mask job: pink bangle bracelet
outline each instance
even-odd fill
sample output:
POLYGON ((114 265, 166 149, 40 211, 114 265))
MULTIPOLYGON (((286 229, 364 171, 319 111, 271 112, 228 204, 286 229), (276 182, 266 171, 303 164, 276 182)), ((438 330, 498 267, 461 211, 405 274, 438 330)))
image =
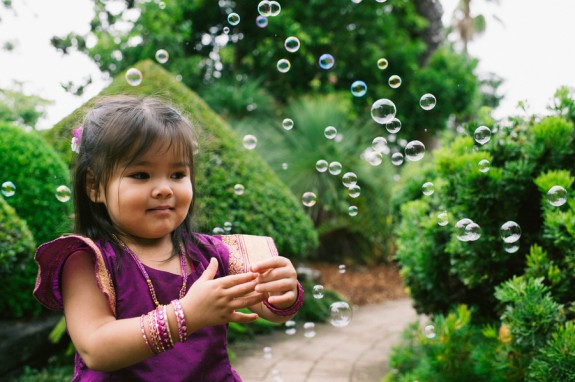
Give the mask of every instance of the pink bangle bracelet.
POLYGON ((302 305, 304 300, 304 292, 303 288, 299 282, 298 283, 297 291, 298 295, 296 301, 289 308, 283 309, 279 309, 270 304, 267 299, 263 301, 263 304, 273 313, 279 316, 289 316, 293 315, 298 312, 302 305))
POLYGON ((180 300, 176 299, 171 301, 173 307, 177 322, 178 326, 178 334, 180 342, 184 343, 187 339, 187 324, 186 320, 180 300))

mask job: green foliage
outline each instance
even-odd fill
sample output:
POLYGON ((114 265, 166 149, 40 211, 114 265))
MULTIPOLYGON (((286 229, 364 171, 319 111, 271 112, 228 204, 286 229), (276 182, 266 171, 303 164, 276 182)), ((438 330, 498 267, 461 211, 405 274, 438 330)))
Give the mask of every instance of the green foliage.
MULTIPOLYGON (((268 26, 260 29, 255 22, 259 0, 247 0, 234 2, 184 1, 165 0, 161 8, 157 2, 117 1, 113 11, 107 1, 97 0, 94 4, 95 16, 91 23, 91 31, 81 35, 71 33, 65 36, 52 38, 52 44, 66 54, 76 50, 87 53, 103 71, 113 75, 119 74, 139 61, 153 58, 157 48, 168 50, 170 57, 164 68, 180 76, 191 89, 205 88, 207 93, 212 93, 209 85, 220 83, 226 97, 230 97, 230 87, 240 87, 245 77, 262 79, 262 86, 282 104, 310 92, 321 93, 346 92, 350 98, 349 88, 353 81, 362 80, 368 85, 369 93, 353 102, 357 111, 367 114, 373 102, 379 98, 392 98, 397 105, 400 117, 405 118, 404 131, 415 133, 423 126, 429 127, 431 132, 444 128, 447 117, 452 114, 468 117, 470 105, 477 103, 479 93, 478 82, 473 73, 476 63, 448 48, 433 54, 440 41, 426 42, 429 29, 441 30, 437 19, 421 16, 422 8, 437 7, 434 3, 397 2, 392 5, 370 2, 359 5, 352 2, 332 2, 325 0, 283 4, 280 16, 268 18, 268 26), (426 92, 437 92, 439 104, 432 112, 424 113, 419 106, 418 100, 426 92), (335 65, 329 70, 320 69, 317 59, 326 52, 334 55, 335 65), (285 52, 284 41, 289 36, 297 36, 301 43, 296 53, 285 52), (403 80, 403 86, 391 90, 386 81, 391 75, 399 75, 403 80), (291 60, 291 69, 286 73, 278 73, 277 63, 282 57, 291 60), (226 20, 231 11, 239 14, 242 22, 231 27, 226 20), (379 69, 376 63, 381 58, 386 58, 390 65, 384 70, 379 69), (95 37, 95 45, 86 44, 87 40, 95 37), (228 26, 229 34, 222 31, 228 26)), ((215 92, 206 100, 222 105, 215 92)), ((248 104, 244 98, 234 106, 240 110, 248 104)))
POLYGON ((51 104, 52 102, 38 96, 23 94, 21 85, 13 89, 0 89, 0 121, 9 122, 23 127, 34 128, 38 120, 45 115, 45 106, 51 104))
POLYGON ((471 325, 471 312, 465 305, 460 305, 446 316, 439 315, 435 317, 432 324, 435 329, 435 336, 426 336, 418 323, 411 324, 404 332, 402 346, 394 348, 390 357, 390 365, 392 372, 385 381, 392 382, 410 382, 417 380, 442 382, 468 381, 485 381, 484 377, 476 372, 473 361, 476 342, 482 335, 480 330, 475 326, 471 325))
MULTIPOLYGON (((468 324, 472 349, 468 352, 464 339, 454 337, 452 345, 460 349, 464 357, 459 364, 468 368, 465 378, 480 381, 522 382, 527 381, 575 380, 575 368, 573 360, 574 331, 573 290, 575 283, 575 203, 570 196, 575 180, 571 168, 575 155, 573 122, 564 118, 567 114, 563 107, 560 114, 543 118, 512 118, 503 125, 493 122, 491 141, 483 146, 475 146, 471 137, 448 136, 429 162, 423 165, 406 167, 402 173, 403 181, 394 193, 393 212, 399 221, 397 225, 397 254, 405 281, 418 310, 434 316, 436 327, 439 318, 463 302, 473 307, 473 315, 468 324), (505 246, 500 237, 500 225, 509 220, 517 222, 522 229, 518 250, 505 246), (463 218, 470 218, 481 227, 480 237, 474 241, 460 239, 453 223, 463 218), (547 192, 556 185, 566 189, 565 204, 553 205, 547 192), (425 181, 435 182, 435 194, 426 197, 421 195, 420 186, 425 181), (436 224, 438 211, 447 211, 450 225, 441 227, 436 224), (476 165, 482 158, 492 163, 488 173, 479 173, 476 165)), ((392 359, 398 360, 395 372, 386 377, 386 381, 430 380, 443 381, 453 359, 428 357, 427 340, 413 336, 395 351, 392 359), (439 366, 434 369, 429 367, 435 363, 439 366)), ((471 135, 478 124, 471 123, 463 128, 471 135)), ((556 104, 570 105, 564 98, 556 104)))
POLYGON ((571 382, 575 381, 575 322, 571 321, 557 328, 546 345, 540 351, 540 355, 532 361, 529 367, 529 373, 526 382, 545 382, 550 380, 557 381, 571 382))
POLYGON ((550 333, 557 324, 561 324, 565 319, 560 305, 555 302, 541 278, 537 279, 519 277, 515 277, 496 288, 495 295, 499 301, 506 303, 506 307, 501 317, 503 321, 509 328, 514 348, 518 349, 518 354, 528 360, 545 344, 550 333))
MULTIPOLYGON (((176 105, 200 128, 200 152, 197 158, 196 179, 197 210, 196 217, 196 224, 200 232, 211 232, 216 227, 223 227, 226 220, 233 224, 233 233, 245 233, 272 236, 281 254, 297 260, 302 259, 317 246, 317 235, 310 220, 306 215, 295 198, 263 160, 258 155, 243 148, 241 138, 198 97, 194 92, 187 88, 162 68, 148 60, 136 65, 143 75, 143 83, 136 87, 130 86, 121 73, 100 95, 123 94, 132 94, 156 96, 176 105), (233 187, 237 184, 242 184, 245 188, 244 195, 236 195, 233 187)), ((72 129, 80 123, 79 116, 83 114, 82 109, 77 111, 59 123, 47 134, 47 138, 67 156, 70 150, 68 142, 72 129)), ((83 107, 91 107, 90 102, 83 107)))
POLYGON ((50 240, 65 232, 69 232, 71 227, 71 202, 60 202, 55 196, 59 185, 69 187, 70 181, 68 169, 60 157, 42 138, 36 131, 26 132, 21 128, 5 123, 0 123, 0 147, 2 151, 0 158, 0 183, 11 182, 16 186, 14 195, 5 199, 26 222, 35 239, 38 243, 50 240))
POLYGON ((14 209, 0 196, 0 278, 2 282, 0 286, 0 318, 11 319, 38 315, 41 311, 41 307, 33 297, 31 293, 34 287, 37 268, 33 258, 35 247, 34 240, 25 222, 18 217, 14 209))
POLYGON ((348 97, 340 95, 318 95, 300 98, 289 105, 281 118, 248 118, 235 123, 235 129, 244 134, 255 134, 258 138, 257 150, 268 162, 295 195, 300 196, 306 192, 314 192, 317 196, 317 204, 306 208, 320 235, 321 245, 317 257, 329 262, 372 263, 386 261, 389 249, 390 233, 388 200, 390 195, 391 173, 389 163, 385 160, 378 166, 369 165, 362 157, 371 148, 373 139, 381 134, 381 129, 354 115, 348 97), (357 183, 361 189, 359 197, 353 198, 342 182, 342 176, 350 171, 357 175, 357 183), (326 169, 321 173, 315 168, 319 159, 329 163, 337 161, 343 166, 340 174, 334 176, 326 169), (334 139, 327 139, 323 133, 327 126, 335 127, 339 135, 334 139), (291 118, 295 127, 287 131, 281 126, 284 118, 291 118), (357 206, 359 213, 355 216, 349 216, 349 206, 357 206))

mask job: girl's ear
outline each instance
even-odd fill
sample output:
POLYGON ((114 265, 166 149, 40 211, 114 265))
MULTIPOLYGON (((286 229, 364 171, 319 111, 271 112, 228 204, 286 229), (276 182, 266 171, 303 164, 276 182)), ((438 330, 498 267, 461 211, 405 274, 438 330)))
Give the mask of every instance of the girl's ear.
POLYGON ((93 172, 90 170, 88 170, 86 176, 86 192, 88 196, 93 203, 97 203, 101 202, 100 199, 100 195, 95 179, 93 172))

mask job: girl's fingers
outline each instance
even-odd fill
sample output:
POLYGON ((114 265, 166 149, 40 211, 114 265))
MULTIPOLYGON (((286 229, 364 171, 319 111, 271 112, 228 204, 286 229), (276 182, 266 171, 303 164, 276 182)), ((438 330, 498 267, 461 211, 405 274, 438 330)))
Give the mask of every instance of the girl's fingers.
POLYGON ((246 323, 254 321, 259 317, 256 313, 251 313, 233 312, 229 321, 231 322, 246 323))
POLYGON ((261 273, 267 270, 275 268, 283 267, 291 263, 285 258, 280 256, 276 256, 269 259, 264 260, 251 265, 251 271, 261 273))
POLYGON ((255 291, 259 293, 282 293, 294 290, 297 286, 293 283, 291 279, 281 279, 262 283, 258 283, 255 287, 255 291))

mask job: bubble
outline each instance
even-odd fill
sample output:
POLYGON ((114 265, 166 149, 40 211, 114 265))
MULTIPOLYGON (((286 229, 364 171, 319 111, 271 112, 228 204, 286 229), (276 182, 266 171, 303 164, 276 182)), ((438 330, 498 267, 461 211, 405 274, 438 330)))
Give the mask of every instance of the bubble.
POLYGON ((553 206, 557 207, 561 206, 566 203, 567 199, 567 193, 566 189, 560 186, 556 185, 552 187, 551 187, 547 193, 547 199, 549 203, 553 206))
POLYGON ((215 229, 214 227, 212 231, 213 233, 213 234, 217 235, 221 235, 225 233, 225 230, 221 227, 215 227, 215 229))
POLYGON ((392 154, 391 159, 392 164, 396 166, 402 165, 404 161, 404 157, 403 154, 399 152, 396 152, 392 154))
POLYGON ((483 159, 478 162, 478 168, 480 172, 485 173, 489 171, 490 169, 490 163, 487 159, 483 159))
POLYGON ((377 65, 378 69, 383 70, 385 70, 388 66, 388 60, 384 58, 380 58, 379 60, 378 58, 377 65))
POLYGON ((324 132, 324 136, 328 139, 333 139, 335 138, 337 134, 337 130, 336 128, 332 126, 329 126, 325 128, 324 132))
POLYGON ((425 147, 423 143, 417 140, 413 140, 408 143, 405 147, 405 155, 407 160, 412 161, 417 161, 421 160, 424 156, 425 152, 425 147))
POLYGON ((56 188, 56 191, 55 196, 57 200, 64 203, 64 202, 68 202, 71 198, 71 191, 68 187, 64 185, 61 185, 56 188))
POLYGON ((483 145, 489 141, 491 137, 491 130, 486 126, 480 126, 475 130, 474 135, 474 139, 478 144, 483 145))
POLYGON ((257 139, 254 135, 248 134, 243 137, 243 145, 245 149, 251 150, 255 149, 257 145, 257 139))
POLYGON ((235 184, 233 190, 234 188, 234 193, 237 195, 243 195, 245 191, 245 187, 241 184, 235 184))
POLYGON ((397 88, 401 86, 402 80, 398 75, 393 75, 389 77, 388 83, 391 88, 397 88))
POLYGON ((227 221, 225 222, 224 223, 224 229, 226 232, 230 232, 232 231, 233 225, 231 222, 227 221))
POLYGON ((258 5, 258 13, 262 16, 266 17, 271 16, 271 6, 270 1, 266 0, 262 0, 264 1, 260 1, 258 5))
POLYGON ((342 170, 342 166, 340 162, 334 161, 330 163, 328 169, 330 174, 334 175, 338 175, 340 174, 342 170))
POLYGON ((348 215, 352 217, 359 215, 358 214, 359 210, 357 206, 356 206, 353 205, 348 207, 348 215))
POLYGON ((476 223, 474 222, 470 222, 472 223, 467 224, 465 228, 465 232, 467 239, 467 241, 475 241, 479 239, 481 235, 481 230, 480 226, 476 223))
POLYGON ((506 243, 513 243, 519 240, 521 236, 521 228, 516 222, 512 221, 506 221, 500 228, 500 233, 502 240, 506 243))
POLYGON ((363 81, 357 80, 359 81, 354 81, 351 85, 350 90, 353 96, 356 97, 361 97, 365 95, 367 91, 367 86, 365 82, 363 81))
POLYGON ((511 254, 516 253, 519 249, 519 244, 518 242, 514 242, 512 243, 503 243, 503 247, 506 252, 511 254))
MULTIPOLYGON (((382 163, 383 159, 383 156, 381 151, 376 150, 372 149, 368 149, 364 154, 364 160, 366 160, 370 165, 374 166, 378 166, 382 163)), ((387 148, 385 148, 381 150, 385 150, 387 148)))
POLYGON ((227 18, 227 20, 230 25, 235 26, 239 24, 240 22, 240 16, 236 13, 230 13, 227 18))
POLYGON ((158 63, 163 64, 167 62, 169 58, 169 54, 166 50, 162 49, 158 49, 155 54, 155 58, 158 63))
POLYGON ((296 322, 292 320, 289 320, 285 322, 285 333, 288 335, 292 335, 296 334, 297 331, 296 326, 296 322))
POLYGON ((392 121, 395 117, 396 111, 396 106, 390 99, 383 98, 374 102, 371 108, 371 115, 373 119, 376 123, 383 124, 387 124, 392 121))
POLYGON ((317 201, 317 197, 315 193, 311 192, 304 192, 302 196, 302 204, 307 207, 311 207, 315 205, 317 201))
POLYGON ((263 356, 265 359, 269 359, 273 358, 272 348, 268 346, 266 346, 262 348, 263 356))
POLYGON ((379 136, 375 138, 374 138, 372 142, 372 149, 378 152, 383 152, 387 147, 387 140, 383 137, 379 136))
POLYGON ((298 51, 300 47, 300 41, 297 37, 293 36, 291 36, 285 39, 284 46, 285 48, 288 52, 293 53, 298 51))
POLYGON ((282 122, 282 126, 285 130, 289 131, 290 130, 294 127, 294 122, 293 120, 289 118, 284 118, 282 122))
POLYGON ((267 17, 260 15, 256 17, 256 24, 259 28, 263 28, 267 27, 268 23, 268 21, 267 17))
POLYGON ((282 171, 283 170, 287 170, 289 166, 288 163, 285 162, 281 164, 282 171))
POLYGON ((142 73, 137 69, 135 68, 131 68, 127 70, 125 74, 125 78, 129 85, 133 86, 137 86, 140 85, 143 79, 142 73))
POLYGON ((343 264, 342 264, 338 266, 338 270, 340 274, 344 274, 346 271, 346 266, 343 264))
POLYGON ((346 172, 342 177, 342 182, 345 187, 348 188, 357 184, 357 175, 353 172, 346 172))
POLYGON ((431 182, 425 182, 422 186, 422 191, 424 195, 428 196, 433 194, 434 192, 434 184, 431 182))
POLYGON ((448 216, 447 212, 443 211, 437 215, 437 224, 440 226, 446 226, 448 223, 448 216))
POLYGON ((436 337, 436 334, 434 325, 428 325, 426 326, 425 326, 423 331, 425 336, 429 339, 432 339, 436 337))
POLYGON ((456 223, 455 228, 457 239, 461 241, 465 242, 469 241, 469 232, 467 232, 466 228, 469 224, 474 222, 471 219, 467 218, 463 218, 456 223))
POLYGON ((289 60, 285 59, 279 59, 277 63, 277 68, 279 72, 284 73, 288 72, 290 70, 291 66, 291 64, 289 60))
POLYGON ((313 322, 305 322, 303 326, 304 332, 304 336, 307 338, 313 338, 316 336, 315 325, 313 322))
POLYGON ((338 301, 330 304, 330 315, 329 320, 330 324, 336 327, 344 327, 348 325, 351 321, 352 317, 352 310, 350 306, 347 302, 342 301, 338 301))
POLYGON ((230 28, 226 26, 223 28, 223 32, 226 34, 229 34, 230 32, 230 28))
POLYGON ((389 123, 385 124, 386 129, 389 133, 394 134, 398 133, 401 130, 402 124, 400 120, 396 118, 393 118, 389 123))
POLYGON ((330 69, 334 66, 335 62, 335 61, 332 55, 327 53, 321 55, 318 61, 319 65, 321 68, 326 70, 330 69))
POLYGON ((270 16, 274 17, 278 15, 281 11, 281 6, 279 2, 275 1, 270 1, 270 16))
POLYGON ((314 285, 312 293, 314 298, 318 299, 322 299, 324 296, 324 286, 322 285, 314 285))
POLYGON ((360 186, 356 185, 354 185, 348 188, 348 195, 352 198, 356 198, 360 196, 361 189, 360 186))
POLYGON ((321 159, 316 162, 316 169, 318 172, 323 173, 327 171, 328 169, 329 164, 328 163, 326 160, 321 159))
POLYGON ((429 110, 433 109, 436 105, 437 101, 434 95, 430 93, 425 93, 420 99, 420 104, 421 108, 425 110, 429 110))
POLYGON ((9 181, 6 181, 2 183, 1 188, 1 193, 6 197, 10 197, 14 196, 16 191, 16 187, 13 182, 9 181))

